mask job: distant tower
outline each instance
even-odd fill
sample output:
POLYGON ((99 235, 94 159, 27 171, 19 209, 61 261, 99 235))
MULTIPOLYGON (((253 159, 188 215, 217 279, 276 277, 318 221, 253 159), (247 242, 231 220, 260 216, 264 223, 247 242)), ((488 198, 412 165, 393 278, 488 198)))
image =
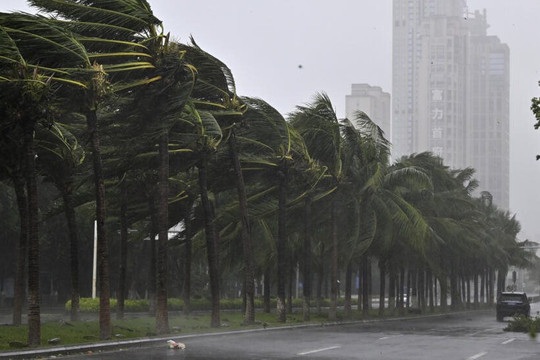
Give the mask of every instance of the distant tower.
POLYGON ((355 116, 355 112, 360 110, 366 113, 371 119, 375 123, 384 131, 386 139, 390 140, 391 136, 391 99, 390 94, 383 92, 381 88, 377 86, 371 86, 367 84, 352 84, 351 89, 351 94, 346 96, 346 104, 345 108, 346 112, 346 117, 354 123, 355 116))
POLYGON ((467 136, 467 163, 478 171, 474 176, 480 181, 480 190, 489 191, 493 196, 493 202, 504 209, 509 209, 510 143, 509 95, 510 90, 509 49, 507 45, 501 43, 497 36, 487 36, 486 32, 488 27, 486 19, 486 11, 481 14, 476 11, 470 25, 469 72, 467 117, 468 119, 466 132, 467 136))
POLYGON ((492 192, 495 204, 507 210, 509 203, 509 49, 496 37, 486 35, 487 24, 485 12, 470 14, 464 0, 393 0, 393 77, 392 130, 393 158, 429 150, 444 159, 445 164, 453 168, 474 167, 477 171, 475 176, 480 182, 480 190, 492 192))

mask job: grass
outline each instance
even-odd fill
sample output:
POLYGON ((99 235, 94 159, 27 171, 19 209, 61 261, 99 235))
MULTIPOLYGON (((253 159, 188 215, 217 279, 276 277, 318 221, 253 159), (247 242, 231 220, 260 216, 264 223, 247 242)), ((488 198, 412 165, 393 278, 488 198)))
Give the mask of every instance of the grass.
MULTIPOLYGON (((277 322, 275 314, 257 313, 255 325, 243 325, 243 317, 241 313, 221 313, 221 319, 222 327, 216 328, 210 328, 210 314, 184 315, 169 314, 169 323, 171 331, 171 337, 177 338, 186 334, 255 328, 261 328, 264 324, 268 327, 281 326, 285 324, 277 322)), ((96 319, 73 322, 58 321, 50 322, 43 322, 41 328, 42 347, 51 347, 57 345, 66 345, 90 343, 99 341, 99 325, 96 319), (51 339, 61 339, 55 344, 48 344, 51 339)), ((133 317, 122 320, 111 319, 112 327, 112 336, 111 341, 141 338, 155 336, 155 318, 147 316, 133 317)), ((0 351, 13 350, 26 347, 27 339, 27 326, 1 325, 0 330, 0 351)), ((287 316, 286 325, 303 324, 301 313, 287 316)), ((313 314, 311 323, 321 323, 327 321, 326 315, 319 315, 313 314)))

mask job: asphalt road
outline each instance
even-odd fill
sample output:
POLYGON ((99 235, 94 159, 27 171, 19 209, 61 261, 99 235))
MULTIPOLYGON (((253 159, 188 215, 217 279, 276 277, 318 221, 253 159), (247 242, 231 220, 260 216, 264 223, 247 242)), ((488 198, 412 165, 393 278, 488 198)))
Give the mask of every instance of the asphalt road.
MULTIPOLYGON (((385 360, 432 359, 450 360, 454 359, 477 360, 540 360, 540 340, 530 338, 528 334, 504 332, 505 322, 496 322, 494 311, 472 312, 433 317, 354 324, 347 325, 289 329, 275 331, 270 329, 254 332, 205 336, 197 336, 173 339, 186 344, 186 350, 170 350, 166 343, 146 348, 128 349, 107 353, 97 353, 93 355, 69 356, 63 358, 76 359, 173 359, 237 360, 252 359, 306 359, 337 360, 342 359, 385 360)), ((540 308, 540 304, 533 304, 531 314, 536 314, 540 308)))

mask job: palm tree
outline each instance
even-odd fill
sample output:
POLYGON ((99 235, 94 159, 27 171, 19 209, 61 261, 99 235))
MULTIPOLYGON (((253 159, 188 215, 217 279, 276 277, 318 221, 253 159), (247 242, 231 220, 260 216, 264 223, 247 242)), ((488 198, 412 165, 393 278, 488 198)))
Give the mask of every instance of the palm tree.
POLYGON ((11 104, 20 104, 19 108, 12 108, 11 114, 21 127, 24 141, 25 165, 25 176, 28 206, 28 267, 29 313, 28 317, 29 329, 29 344, 33 346, 40 344, 39 266, 39 249, 37 208, 37 190, 34 145, 34 132, 38 123, 52 123, 53 115, 50 106, 53 88, 58 89, 59 84, 66 83, 78 86, 85 86, 81 83, 66 78, 67 72, 57 67, 61 62, 65 64, 82 59, 83 54, 77 41, 67 32, 44 19, 23 14, 9 14, 1 13, 0 18, 0 35, 3 44, 0 56, 3 71, 0 77, 5 91, 11 91, 14 96, 18 97, 18 101, 11 104), (54 76, 57 71, 62 77, 54 76), (44 47, 49 51, 43 52, 44 47))
MULTIPOLYGON (((285 290, 286 258, 286 244, 288 240, 287 213, 289 205, 288 190, 291 173, 295 172, 293 165, 295 161, 305 157, 306 151, 299 136, 287 123, 281 114, 263 100, 251 98, 242 98, 243 102, 248 106, 243 118, 250 127, 238 129, 238 138, 243 150, 240 154, 240 159, 249 175, 252 181, 263 185, 254 187, 255 194, 252 198, 253 216, 259 219, 261 225, 266 229, 263 233, 267 235, 274 229, 275 252, 277 267, 277 313, 278 321, 286 322, 285 290)), ((265 281, 269 278, 265 274, 265 281)))
POLYGON ((339 121, 329 98, 326 94, 317 94, 314 98, 312 103, 305 106, 297 106, 296 111, 291 114, 291 123, 303 138, 311 156, 328 169, 329 186, 332 190, 329 206, 331 230, 331 277, 330 281, 331 293, 329 316, 329 320, 335 320, 337 307, 338 255, 338 232, 337 201, 343 176, 342 160, 341 155, 343 149, 339 121))
POLYGON ((244 256, 244 276, 246 303, 244 322, 248 324, 253 323, 255 318, 254 299, 255 292, 253 255, 249 216, 244 178, 239 157, 236 128, 244 124, 244 120, 241 115, 245 112, 246 107, 237 97, 234 79, 230 70, 223 62, 204 51, 196 44, 193 38, 191 38, 192 45, 183 47, 186 52, 186 59, 197 68, 197 80, 191 95, 197 109, 210 111, 227 139, 228 155, 234 171, 241 223, 241 238, 244 256))
POLYGON ((8 121, 11 116, 11 110, 9 104, 15 104, 18 99, 10 97, 14 94, 8 91, 1 91, 0 96, 2 114, 0 114, 2 134, 0 142, 0 156, 1 160, 2 177, 11 180, 14 189, 17 202, 19 221, 19 239, 17 245, 18 251, 17 267, 14 294, 14 300, 12 321, 13 325, 20 325, 22 320, 22 311, 25 286, 26 260, 27 256, 28 228, 27 222, 28 220, 28 210, 24 177, 24 162, 22 148, 22 129, 18 126, 16 122, 8 121))
MULTIPOLYGON (((62 25, 74 31, 90 52, 90 58, 101 61, 105 66, 95 62, 92 66, 94 72, 85 95, 85 114, 87 118, 93 157, 96 195, 96 216, 98 224, 98 246, 100 278, 100 332, 102 338, 108 338, 110 334, 110 315, 108 265, 108 255, 105 224, 105 196, 98 130, 97 107, 107 91, 106 73, 112 74, 116 83, 114 87, 116 91, 161 81, 162 90, 178 87, 178 82, 183 81, 184 77, 174 78, 183 71, 183 63, 177 48, 169 48, 168 36, 163 34, 161 21, 154 16, 148 3, 144 0, 134 3, 128 0, 111 1, 94 1, 90 7, 86 2, 80 0, 72 1, 30 0, 31 4, 68 21, 60 21, 62 25), (127 72, 131 77, 124 77, 127 72), (133 77, 134 71, 139 72, 133 77)), ((162 333, 168 330, 166 283, 166 261, 168 230, 167 198, 168 194, 168 141, 167 126, 163 124, 159 144, 160 180, 159 193, 159 225, 158 290, 156 320, 157 332, 162 333)), ((171 110, 167 108, 160 114, 166 114, 171 110)), ((178 101, 183 105, 182 97, 178 101)), ((154 91, 155 96, 160 95, 154 91)))
POLYGON ((64 212, 68 226, 70 242, 71 284, 72 284, 70 317, 72 321, 78 320, 79 312, 79 263, 78 259, 79 237, 79 231, 76 219, 74 194, 78 186, 75 178, 77 169, 83 162, 85 158, 85 152, 79 144, 75 136, 61 123, 57 122, 49 129, 43 129, 37 133, 37 139, 39 163, 40 168, 55 185, 60 192, 64 203, 64 212))

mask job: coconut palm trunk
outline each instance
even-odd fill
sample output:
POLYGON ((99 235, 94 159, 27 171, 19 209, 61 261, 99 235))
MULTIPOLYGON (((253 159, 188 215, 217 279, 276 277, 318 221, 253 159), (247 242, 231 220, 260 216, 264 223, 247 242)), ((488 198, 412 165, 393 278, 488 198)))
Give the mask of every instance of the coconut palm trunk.
POLYGON ((370 298, 369 293, 370 281, 369 272, 369 268, 371 265, 368 257, 364 256, 362 260, 362 314, 366 317, 369 313, 370 306, 369 305, 370 298))
POLYGON ((17 273, 16 277, 14 299, 12 323, 16 326, 21 325, 22 321, 22 310, 24 301, 27 257, 28 247, 28 207, 24 179, 20 176, 13 177, 13 181, 18 207, 20 222, 20 230, 18 248, 17 273))
POLYGON ((76 218, 73 196, 70 191, 69 185, 64 187, 62 193, 64 204, 64 211, 69 231, 70 247, 71 294, 71 300, 70 321, 76 321, 79 319, 79 300, 80 296, 79 289, 79 243, 78 228, 76 218))
POLYGON ((158 245, 157 268, 156 315, 156 330, 158 334, 168 333, 169 329, 167 305, 167 267, 168 235, 168 198, 169 188, 168 184, 169 170, 168 133, 166 129, 162 132, 159 144, 159 191, 158 220, 159 226, 158 245))
POLYGON ((41 343, 40 301, 39 286, 39 250, 38 223, 38 210, 37 187, 34 146, 33 142, 35 122, 29 120, 24 126, 24 143, 26 158, 25 176, 28 205, 28 346, 39 346, 41 343))
POLYGON ((93 165, 96 202, 97 240, 98 285, 100 302, 99 309, 99 316, 100 338, 104 340, 110 338, 111 334, 110 309, 110 290, 109 271, 108 248, 106 230, 106 215, 105 192, 104 180, 98 129, 97 115, 95 110, 90 110, 86 115, 88 131, 89 131, 93 165))
POLYGON ((201 200, 204 213, 205 233, 209 272, 212 308, 211 313, 211 327, 220 327, 220 317, 219 272, 217 248, 217 237, 214 220, 214 213, 208 195, 207 155, 203 154, 200 162, 198 166, 199 176, 199 183, 201 200))
POLYGON ((157 210, 155 205, 154 192, 152 192, 148 198, 150 213, 150 220, 151 224, 150 231, 150 259, 148 273, 148 284, 149 312, 150 316, 155 316, 156 312, 156 289, 157 277, 156 272, 157 264, 156 243, 156 238, 159 231, 158 219, 156 214, 157 210))
POLYGON ((344 307, 346 314, 348 318, 351 314, 352 308, 352 304, 351 300, 352 296, 352 268, 351 261, 349 261, 346 267, 345 291, 344 307))
POLYGON ((128 235, 127 210, 127 185, 125 179, 120 185, 121 196, 120 213, 120 262, 119 277, 117 303, 117 319, 120 320, 124 318, 124 313, 126 293, 127 260, 127 256, 128 246, 127 247, 128 235))
POLYGON ((287 175, 288 171, 286 163, 282 163, 279 168, 278 173, 279 188, 278 201, 278 225, 277 248, 277 320, 280 322, 286 322, 286 306, 285 302, 286 274, 286 247, 287 233, 286 229, 287 211, 287 175))
POLYGON ((331 253, 331 273, 330 282, 331 280, 330 289, 331 290, 330 297, 330 307, 328 317, 329 321, 335 321, 337 318, 337 289, 338 273, 338 269, 337 228, 336 200, 336 199, 335 200, 335 194, 331 200, 331 236, 332 246, 331 253))
POLYGON ((304 205, 304 233, 303 256, 303 321, 310 321, 311 307, 312 279, 312 202, 312 195, 307 195, 304 205))
POLYGON ((192 230, 191 213, 191 209, 193 205, 193 201, 189 200, 185 213, 184 217, 185 231, 185 242, 184 271, 183 296, 183 311, 184 315, 188 315, 190 313, 191 283, 191 279, 192 245, 192 230))
POLYGON ((231 158, 236 177, 236 183, 239 203, 239 207, 242 226, 241 234, 244 256, 244 270, 245 292, 246 302, 244 320, 244 324, 253 324, 255 320, 255 311, 254 298, 255 294, 254 271, 254 266, 253 253, 249 220, 247 199, 245 185, 240 162, 238 156, 236 136, 233 130, 229 139, 229 146, 231 158))
MULTIPOLYGON (((385 308, 385 304, 386 292, 385 294, 386 286, 386 265, 383 259, 379 259, 380 281, 380 285, 379 308, 378 312, 379 316, 384 316, 385 308)), ((391 287, 394 285, 392 284, 389 286, 391 287)))

